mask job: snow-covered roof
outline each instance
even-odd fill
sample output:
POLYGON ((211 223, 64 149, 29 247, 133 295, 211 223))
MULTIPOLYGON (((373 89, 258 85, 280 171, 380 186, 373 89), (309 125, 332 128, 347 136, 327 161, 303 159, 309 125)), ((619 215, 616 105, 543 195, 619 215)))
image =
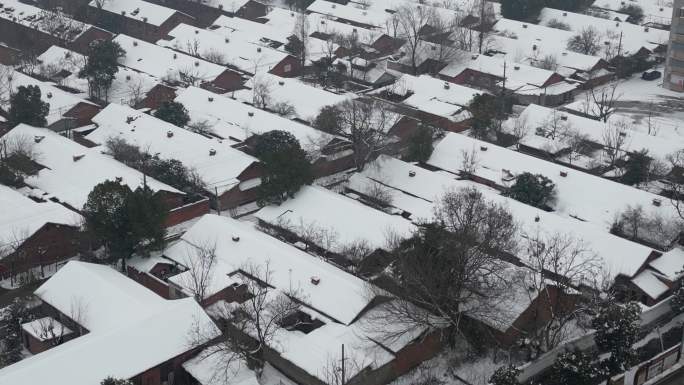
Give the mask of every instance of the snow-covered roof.
POLYGON ((22 329, 33 337, 40 341, 45 341, 54 338, 58 338, 61 336, 65 336, 72 333, 73 331, 52 317, 46 316, 21 325, 22 329))
POLYGON ((206 6, 219 9, 224 11, 233 13, 236 12, 252 0, 205 0, 201 3, 206 6))
POLYGON ((664 253, 658 258, 650 262, 649 266, 661 274, 674 280, 681 276, 684 271, 684 248, 676 247, 664 253))
POLYGON ((72 226, 78 226, 80 221, 80 215, 70 210, 59 204, 50 201, 39 203, 29 198, 10 188, 0 184, 0 211, 2 214, 0 217, 0 252, 7 247, 11 248, 17 246, 26 239, 46 224, 50 223, 67 225, 72 226))
POLYGON ((675 217, 674 207, 668 201, 659 206, 653 205, 654 199, 661 200, 658 195, 572 169, 459 134, 449 133, 436 147, 428 163, 433 166, 455 173, 460 171, 464 153, 473 153, 479 163, 474 175, 500 185, 507 186, 514 182, 514 176, 526 172, 544 175, 556 184, 556 201, 551 205, 557 214, 590 222, 606 230, 610 227, 615 217, 629 206, 641 205, 647 215, 659 216, 667 220, 675 217), (561 176, 562 172, 567 176, 561 176))
POLYGON ((228 34, 222 34, 221 29, 214 31, 199 28, 185 24, 180 24, 168 33, 172 40, 159 40, 157 44, 190 54, 194 54, 196 46, 200 57, 215 53, 221 55, 223 63, 251 74, 262 72, 267 72, 286 58, 290 54, 261 45, 252 43, 246 40, 243 35, 233 38, 228 34))
MULTIPOLYGON (((629 129, 630 125, 629 120, 625 120, 625 124, 617 127, 625 127, 624 132, 625 143, 622 150, 629 152, 635 152, 646 148, 651 156, 662 157, 675 152, 684 147, 684 138, 665 138, 629 129)), ((617 119, 609 120, 609 123, 579 116, 574 114, 556 111, 557 119, 565 119, 560 122, 570 134, 577 133, 587 137, 591 141, 599 144, 603 143, 603 135, 606 130, 610 130, 612 126, 619 123, 617 119)), ((522 119, 530 126, 530 133, 521 140, 524 144, 533 146, 528 139, 538 141, 536 146, 541 145, 561 146, 566 134, 561 132, 555 140, 548 138, 540 138, 544 141, 539 143, 539 135, 534 134, 536 129, 545 127, 554 119, 554 109, 537 105, 531 103, 521 114, 522 119)))
MULTIPOLYGON (((227 97, 221 96, 197 87, 190 87, 179 92, 175 100, 183 104, 188 110, 190 116, 193 121, 206 121, 210 126, 214 134, 226 140, 243 141, 256 134, 262 134, 274 130, 282 130, 293 134, 304 148, 310 145, 330 142, 333 136, 306 125, 283 117, 277 114, 265 111, 227 97)), ((275 82, 269 87, 274 90, 281 86, 275 82)), ((273 77, 266 80, 273 80, 282 78, 273 77)), ((251 94, 248 99, 251 101, 251 94)))
MULTIPOLYGON (((467 188, 475 188, 482 193, 486 200, 506 207, 520 226, 521 235, 532 237, 559 234, 571 236, 584 242, 586 247, 598 256, 605 265, 605 271, 613 277, 621 273, 631 278, 653 252, 650 248, 613 235, 591 223, 569 218, 559 213, 545 211, 503 196, 498 191, 480 184, 465 180, 458 180, 452 175, 431 171, 388 156, 380 156, 374 163, 365 168, 363 172, 355 174, 349 179, 349 187, 363 194, 375 184, 382 184, 385 191, 392 196, 391 205, 397 208, 411 213, 411 219, 417 223, 432 220, 435 203, 447 192, 467 188)), ((521 259, 525 260, 526 255, 518 255, 521 259)))
POLYGON ((504 57, 480 55, 475 54, 463 60, 453 62, 443 69, 439 74, 449 77, 455 77, 467 69, 480 72, 504 79, 504 68, 505 66, 506 84, 506 88, 511 89, 517 88, 517 85, 532 85, 538 87, 542 87, 555 73, 551 71, 515 62, 504 57))
POLYGON ((332 238, 334 244, 330 246, 330 251, 339 251, 346 246, 359 241, 366 241, 372 249, 386 249, 389 236, 409 237, 416 227, 411 222, 397 215, 390 215, 366 206, 344 196, 320 187, 306 186, 301 188, 294 198, 290 199, 278 206, 268 206, 263 208, 255 214, 257 218, 267 223, 285 228, 298 234, 305 232, 308 227, 320 228, 335 234, 332 238))
POLYGON ((387 69, 387 60, 383 60, 378 62, 374 62, 367 66, 359 67, 358 64, 365 60, 358 58, 354 59, 354 66, 352 66, 352 70, 349 69, 351 65, 349 60, 337 58, 332 65, 336 66, 342 64, 346 69, 344 76, 350 76, 356 80, 370 84, 385 83, 385 82, 389 83, 394 77, 387 69))
POLYGON ((306 10, 310 12, 317 13, 363 25, 377 27, 382 27, 387 19, 391 16, 391 13, 384 11, 373 10, 357 8, 350 4, 345 5, 324 0, 315 0, 306 10))
POLYGON ((217 352, 217 348, 209 347, 200 353, 195 357, 183 363, 182 366, 192 377, 198 381, 200 385, 225 385, 225 381, 228 379, 231 385, 260 385, 258 378, 256 373, 248 367, 245 361, 237 357, 233 358, 228 363, 220 361, 226 358, 222 353, 217 352))
POLYGON ((268 73, 264 73, 250 79, 246 84, 250 89, 239 90, 233 93, 234 97, 242 102, 253 103, 253 89, 255 83, 268 86, 270 101, 270 105, 277 103, 287 103, 291 105, 295 108, 295 114, 298 118, 309 121, 313 121, 323 107, 334 105, 356 96, 351 93, 340 94, 334 93, 322 88, 315 87, 295 78, 282 78, 268 73))
MULTIPOLYGON (((77 75, 86 61, 86 57, 76 52, 57 46, 53 46, 37 57, 42 67, 39 71, 44 71, 48 76, 63 71, 68 71, 70 75, 60 80, 60 85, 75 89, 84 93, 88 93, 88 80, 77 75)), ((107 95, 110 101, 126 104, 136 102, 159 82, 156 78, 148 74, 131 69, 127 67, 119 66, 107 95)))
POLYGON ((658 278, 658 274, 653 271, 649 269, 645 269, 637 275, 630 281, 635 285, 645 292, 647 295, 653 299, 658 299, 662 295, 667 292, 670 288, 662 281, 658 278))
MULTIPOLYGON (((235 17, 221 16, 213 22, 211 29, 225 36, 230 36, 231 39, 248 41, 263 46, 275 43, 281 46, 274 48, 284 49, 284 45, 288 43, 288 38, 292 35, 296 25, 297 20, 297 16, 302 17, 301 14, 294 11, 287 11, 281 8, 275 8, 270 13, 261 19, 270 19, 266 23, 256 22, 251 20, 235 17), (271 23, 270 18, 276 15, 280 15, 281 12, 293 15, 281 19, 276 19, 276 23, 271 23)), ((307 60, 311 61, 315 61, 323 57, 332 56, 339 46, 335 42, 330 42, 314 37, 309 36, 307 39, 307 60)), ((314 24, 319 17, 315 18, 307 14, 306 18, 308 25, 308 29, 310 34, 317 30, 318 26, 314 24)))
POLYGON ((213 80, 228 69, 220 65, 216 64, 175 51, 171 49, 150 43, 126 35, 120 34, 114 39, 126 52, 125 57, 119 60, 120 64, 138 71, 149 74, 159 79, 166 79, 180 81, 180 72, 199 79, 204 82, 208 82, 213 80))
POLYGON ((220 194, 231 189, 239 183, 238 176, 247 168, 258 160, 233 148, 229 144, 217 139, 212 139, 181 128, 129 107, 112 103, 92 119, 100 126, 87 136, 87 139, 102 145, 110 138, 119 137, 165 159, 176 159, 182 162, 185 166, 193 168, 197 171, 210 192, 220 194))
MULTIPOLYGON (((89 148, 81 145, 46 128, 38 128, 22 124, 14 128, 3 137, 9 140, 26 140, 33 143, 33 148, 37 153, 37 163, 45 167, 36 174, 26 178, 26 183, 34 187, 45 191, 48 195, 68 204, 77 209, 81 209, 86 202, 88 195, 96 185, 107 180, 121 180, 122 184, 129 186, 133 190, 143 186, 143 177, 142 173, 123 164, 107 155, 101 154, 102 148, 89 148)), ((153 191, 165 191, 182 194, 179 190, 148 177, 147 186, 153 191)))
MULTIPOLYGON (((64 91, 49 83, 44 82, 14 70, 11 74, 12 78, 11 84, 13 92, 16 92, 19 86, 36 86, 40 88, 42 101, 49 103, 49 111, 46 117, 48 126, 62 119, 63 115, 78 104, 81 103, 95 105, 77 95, 64 91)), ((4 108, 9 108, 9 105, 5 105, 4 108)), ((5 66, 0 65, 0 70, 5 66)))
MULTIPOLYGON (((368 29, 334 20, 325 15, 317 13, 311 13, 306 16, 309 23, 309 30, 311 34, 317 32, 329 35, 337 34, 346 36, 355 33, 359 36, 359 40, 364 42, 373 41, 382 34, 380 31, 373 29, 368 29)), ((267 20, 265 25, 284 32, 291 34, 294 29, 297 22, 298 13, 281 8, 275 7, 263 18, 267 20)))
POLYGON ((58 16, 53 12, 16 0, 3 0, 0 4, 0 18, 31 28, 67 41, 75 41, 80 35, 91 27, 90 25, 70 18, 65 14, 60 12, 58 16))
POLYGON ((585 71, 589 71, 600 62, 601 57, 582 54, 566 50, 567 41, 575 34, 573 32, 509 19, 501 18, 493 27, 497 34, 489 37, 488 48, 506 53, 510 57, 521 57, 525 62, 532 63, 543 59, 549 55, 554 58, 559 66, 585 71))
POLYGON ((614 11, 618 11, 624 6, 634 5, 640 7, 644 13, 644 18, 641 22, 642 24, 651 23, 656 23, 666 25, 670 25, 673 13, 672 0, 631 0, 627 1, 623 0, 596 0, 592 5, 592 7, 600 8, 614 11))
POLYGON ((593 27, 601 34, 602 40, 609 41, 614 48, 620 43, 620 51, 622 55, 629 55, 636 54, 642 47, 653 51, 657 46, 668 43, 669 31, 652 28, 646 29, 641 26, 625 22, 618 22, 611 20, 549 8, 543 8, 539 14, 540 24, 545 24, 554 19, 564 23, 568 25, 574 33, 578 33, 583 29, 589 27, 593 27), (607 37, 608 33, 615 37, 607 37))
POLYGON ((464 109, 476 95, 482 94, 482 91, 451 83, 426 75, 415 76, 404 74, 393 85, 385 86, 373 92, 376 93, 386 91, 403 96, 410 95, 402 102, 405 104, 425 112, 446 117, 453 120, 460 121, 469 116, 464 116, 464 109))
POLYGON ((89 3, 89 7, 97 8, 132 19, 153 25, 160 26, 176 13, 176 10, 152 3, 141 0, 122 0, 108 1, 94 0, 89 3))
MULTIPOLYGON (((248 223, 214 215, 205 215, 182 236, 181 241, 165 251, 165 255, 181 264, 192 266, 188 259, 197 257, 193 250, 200 245, 215 246, 216 264, 212 271, 211 286, 220 289, 228 287, 235 281, 229 275, 240 270, 248 271, 249 265, 264 269, 267 263, 271 280, 270 285, 283 292, 293 291, 300 300, 312 308, 346 325, 351 324, 369 303, 370 299, 366 295, 366 289, 364 281, 330 264, 266 234, 261 232, 248 223), (316 284, 311 283, 312 277, 318 277, 320 282, 316 284)), ((175 276, 170 279, 182 287, 188 286, 175 276)))
POLYGON ((75 385, 90 385, 99 383, 107 376, 128 379, 192 349, 194 343, 188 339, 190 331, 197 327, 203 330, 202 335, 217 336, 220 332, 199 305, 191 298, 170 301, 162 298, 108 266, 72 261, 63 267, 49 280, 36 290, 37 295, 68 316, 79 310, 82 316, 78 318, 90 327, 90 332, 37 355, 28 358, 0 370, 0 382, 15 385, 32 385, 38 383, 55 383, 75 385))

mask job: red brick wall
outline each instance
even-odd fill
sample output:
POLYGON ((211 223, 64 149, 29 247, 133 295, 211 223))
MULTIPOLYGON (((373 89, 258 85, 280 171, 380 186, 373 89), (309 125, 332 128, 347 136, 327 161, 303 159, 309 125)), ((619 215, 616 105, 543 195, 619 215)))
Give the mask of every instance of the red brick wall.
POLYGON ((24 241, 17 251, 4 258, 0 262, 0 275, 5 278, 11 275, 25 272, 32 268, 47 265, 68 259, 77 255, 79 248, 80 235, 77 228, 69 226, 48 223, 24 241))
POLYGON ((136 108, 144 108, 157 109, 163 103, 167 101, 171 101, 175 99, 177 95, 175 89, 165 85, 161 84, 156 84, 152 89, 148 91, 144 99, 136 105, 136 108))
POLYGON ((272 74, 283 77, 294 77, 299 75, 301 71, 301 67, 299 59, 292 56, 288 56, 273 67, 269 72, 272 74), (289 65, 289 72, 287 70, 289 65))
POLYGON ((203 200, 186 205, 178 207, 169 211, 165 224, 166 227, 168 227, 176 225, 209 213, 210 209, 210 203, 209 199, 201 199, 203 200))
POLYGON ((64 114, 64 117, 70 118, 74 118, 76 121, 76 127, 84 126, 92 123, 92 118, 96 115, 101 111, 101 107, 99 106, 83 102, 80 102, 77 104, 64 114))
POLYGON ((394 371, 397 376, 403 375, 424 361, 433 357, 441 350, 442 346, 439 330, 432 333, 406 346, 398 352, 394 361, 393 366, 394 371))
POLYGON ((68 48, 72 49, 72 50, 82 54, 87 54, 90 43, 96 40, 109 40, 114 36, 109 32, 104 30, 96 27, 91 27, 91 28, 79 36, 75 41, 68 45, 67 49, 68 48))
POLYGON ((206 298, 202 302, 202 306, 206 308, 220 300, 223 300, 229 303, 235 302, 240 303, 244 302, 247 298, 248 294, 248 290, 246 285, 241 285, 237 286, 233 286, 227 287, 215 294, 206 298))
POLYGON ((0 44, 0 64, 9 65, 13 65, 18 64, 21 53, 19 50, 0 44))
POLYGON ((226 69, 225 71, 218 76, 205 87, 201 87, 209 90, 212 86, 224 92, 228 92, 236 90, 243 88, 243 81, 242 76, 238 73, 234 71, 226 69))
POLYGON ((236 12, 236 16, 250 20, 255 20, 260 17, 267 15, 267 6, 258 2, 253 1, 249 1, 236 12))
POLYGON ((149 289, 161 297, 166 299, 170 299, 169 290, 169 286, 164 282, 144 272, 139 271, 133 267, 127 265, 127 276, 149 289))
MULTIPOLYGON (((48 350, 55 346, 49 341, 41 341, 26 331, 22 330, 22 334, 25 347, 33 354, 37 354, 48 350)), ((66 342, 76 337, 76 333, 71 333, 60 337, 62 343, 66 342)))

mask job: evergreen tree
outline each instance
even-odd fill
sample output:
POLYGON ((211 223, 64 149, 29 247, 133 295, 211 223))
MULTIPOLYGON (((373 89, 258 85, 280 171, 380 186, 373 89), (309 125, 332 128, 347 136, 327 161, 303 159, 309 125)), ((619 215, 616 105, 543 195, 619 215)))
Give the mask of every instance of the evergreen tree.
POLYGON ((603 363, 607 377, 623 372, 633 365, 637 359, 636 351, 632 347, 638 338, 641 308, 637 303, 633 302, 626 304, 622 304, 611 301, 606 301, 600 308, 598 313, 592 321, 592 327, 597 331, 594 338, 597 346, 601 352, 609 352, 610 355, 603 363))
POLYGON ((623 183, 639 186, 642 183, 648 179, 649 170, 651 159, 648 155, 648 150, 644 149, 631 154, 625 165, 625 172, 621 179, 623 183))
POLYGON ((559 385, 594 385, 598 383, 601 377, 601 372, 594 362, 594 357, 590 354, 579 351, 567 352, 558 355, 551 369, 554 384, 559 385))
POLYGON ((671 304, 670 304, 673 311, 677 314, 684 312, 684 286, 680 284, 678 288, 674 291, 672 301, 671 299, 671 304))
POLYGON ((28 85, 30 86, 19 86, 16 92, 10 96, 10 107, 8 113, 8 121, 12 127, 22 123, 40 127, 46 126, 47 122, 46 118, 49 112, 50 104, 41 100, 41 89, 37 86, 28 85))
POLYGON ((338 133, 341 129, 340 125, 342 112, 338 106, 332 105, 334 106, 326 106, 322 108, 317 116, 314 121, 313 125, 318 129, 325 132, 330 133, 338 133))
POLYGON ((533 174, 527 172, 519 174, 514 185, 509 188, 506 195, 521 202, 537 207, 542 208, 555 197, 555 184, 548 178, 540 174, 533 174))
POLYGON ((160 119, 175 125, 179 127, 184 127, 190 120, 187 109, 180 103, 172 101, 166 101, 154 112, 154 116, 160 119))
POLYGON ((416 131, 411 137, 409 141, 406 160, 411 161, 425 162, 429 159, 433 151, 433 130, 428 126, 421 124, 416 131))
POLYGON ((519 385, 517 377, 521 371, 511 364, 507 366, 503 366, 497 369, 491 377, 489 381, 492 385, 519 385))
POLYGON ((13 302, 1 311, 0 316, 0 325, 3 331, 0 338, 0 345, 2 345, 2 349, 0 349, 0 367, 10 365, 23 359, 23 355, 22 330, 21 325, 36 319, 27 305, 28 300, 25 298, 15 298, 13 302))
POLYGON ((275 130, 258 136, 254 146, 254 152, 263 164, 265 171, 261 184, 258 189, 258 201, 259 205, 279 204, 296 193, 304 185, 312 183, 313 179, 311 166, 304 151, 295 137, 291 134, 284 131, 275 130))
POLYGON ((98 239, 103 242, 110 256, 121 260, 123 269, 125 269, 125 259, 131 256, 139 246, 144 245, 143 249, 160 246, 163 241, 165 233, 164 223, 166 218, 166 209, 160 199, 147 188, 140 188, 133 192, 128 187, 116 181, 106 181, 95 186, 89 195, 82 211, 85 219, 86 228, 98 239))
POLYGON ((477 138, 484 139, 488 138, 495 119, 497 118, 497 100, 495 96, 483 93, 475 96, 469 104, 468 108, 472 116, 472 120, 471 127, 473 135, 477 138))
POLYGON ((79 73, 79 77, 88 79, 89 91, 90 96, 104 101, 108 101, 108 92, 118 70, 118 59, 125 56, 125 52, 117 42, 109 40, 95 40, 89 46, 86 63, 79 73))

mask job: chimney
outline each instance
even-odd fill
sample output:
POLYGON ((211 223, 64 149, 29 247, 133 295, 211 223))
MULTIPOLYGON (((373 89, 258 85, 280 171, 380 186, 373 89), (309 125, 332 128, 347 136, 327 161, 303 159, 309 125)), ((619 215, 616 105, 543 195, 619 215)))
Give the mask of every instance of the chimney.
POLYGON ((660 207, 662 202, 661 199, 657 198, 655 198, 652 200, 652 204, 657 207, 660 207))
POLYGON ((536 221, 534 222, 539 222, 540 221, 540 217, 538 216, 539 215, 535 216, 534 220, 536 221))
POLYGON ((314 285, 318 285, 320 282, 320 278, 316 276, 312 276, 311 279, 311 283, 314 285))
POLYGON ((488 149, 488 147, 486 146, 480 146, 480 150, 483 151, 487 151, 488 149))
POLYGON ((520 70, 520 66, 516 65, 514 66, 514 70, 520 70))
POLYGON ((200 61, 195 61, 194 64, 197 68, 198 67, 200 63, 198 62, 200 61))
POLYGON ((209 102, 213 102, 214 98, 211 96, 209 96, 208 99, 209 102))
POLYGON ((285 82, 282 80, 281 80, 278 82, 280 86, 284 86, 285 82))
POLYGON ((215 156, 216 154, 216 150, 212 148, 212 149, 209 150, 209 155, 211 156, 215 156))
POLYGON ((414 170, 410 170, 409 173, 409 177, 415 177, 416 173, 414 170))
POLYGON ((560 176, 563 177, 567 177, 568 174, 567 171, 560 171, 560 176))
POLYGON ((138 42, 137 41, 133 41, 133 46, 137 46, 138 44, 138 42))
POLYGON ((48 99, 52 98, 53 95, 52 92, 48 92, 46 95, 48 99))
POLYGON ((174 135, 174 133, 170 130, 168 131, 167 132, 167 138, 172 138, 174 135))
POLYGON ((35 137, 34 135, 34 141, 35 143, 39 143, 46 137, 44 136, 40 136, 36 135, 35 137))
POLYGON ((236 235, 233 235, 232 237, 232 241, 234 242, 238 242, 240 241, 240 237, 236 235))
POLYGON ((73 161, 76 162, 83 158, 86 155, 84 154, 77 154, 72 156, 73 161))
POLYGON ((449 82, 444 82, 444 89, 446 89, 446 90, 450 89, 450 85, 449 82))
POLYGON ((527 24, 523 24, 522 27, 525 29, 528 27, 527 24))
POLYGON ((254 116, 254 112, 253 111, 249 111, 248 114, 249 117, 253 117, 254 116))

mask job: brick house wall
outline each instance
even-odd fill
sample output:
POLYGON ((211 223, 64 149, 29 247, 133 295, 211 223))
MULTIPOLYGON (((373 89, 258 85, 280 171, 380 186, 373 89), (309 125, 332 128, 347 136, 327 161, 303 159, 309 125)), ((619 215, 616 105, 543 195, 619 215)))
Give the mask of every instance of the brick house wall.
POLYGON ((13 275, 26 272, 31 269, 59 262, 73 257, 77 255, 80 247, 80 240, 81 236, 77 227, 58 224, 48 223, 28 237, 17 249, 17 250, 0 260, 0 277, 7 278, 13 275))
POLYGON ((109 40, 113 38, 112 33, 102 29, 95 27, 91 27, 82 34, 75 40, 66 47, 78 53, 82 54, 87 55, 89 46, 93 41, 98 40, 109 40))
POLYGON ((0 64, 7 65, 13 65, 18 64, 21 56, 21 51, 17 49, 8 46, 4 44, 0 43, 0 64))
POLYGON ((138 109, 143 108, 156 109, 160 107, 162 103, 169 101, 173 101, 176 97, 176 89, 166 85, 162 84, 157 84, 149 90, 145 96, 140 102, 136 104, 135 108, 138 109))
POLYGON ((210 200, 206 198, 205 199, 185 205, 170 209, 165 223, 165 227, 170 227, 204 215, 210 213, 210 200))
POLYGON ((294 77, 298 76, 301 72, 301 65, 300 60, 293 56, 289 55, 273 67, 269 72, 270 73, 282 77, 294 77))
MULTIPOLYGON (((39 340, 29 333, 22 329, 22 338, 24 345, 29 352, 34 355, 45 351, 50 349, 55 346, 51 340, 43 341, 39 340)), ((65 335, 61 336, 61 340, 60 344, 76 338, 76 333, 70 333, 65 335)))
POLYGON ((171 299, 169 288, 169 285, 165 282, 148 273, 140 271, 131 266, 127 266, 127 276, 132 279, 139 283, 161 297, 165 299, 171 299))
MULTIPOLYGON (((239 184, 222 194, 219 198, 221 209, 224 210, 232 209, 244 204, 256 201, 257 197, 257 188, 253 188, 243 191, 239 189, 239 184)), ((253 163, 239 175, 237 179, 241 182, 244 182, 256 178, 262 177, 263 173, 262 166, 258 163, 253 163)))
POLYGON ((108 26, 115 33, 121 33, 149 42, 153 43, 167 36, 170 31, 181 23, 192 25, 195 24, 195 19, 189 15, 178 12, 175 12, 159 26, 140 20, 128 17, 125 15, 115 13, 96 7, 89 6, 87 10, 87 22, 91 24, 97 24, 103 20, 108 20, 108 26))
POLYGON ((200 87, 207 90, 218 93, 224 93, 237 90, 243 88, 244 81, 241 74, 235 71, 227 69, 219 75, 213 80, 207 83, 203 83, 200 87))

